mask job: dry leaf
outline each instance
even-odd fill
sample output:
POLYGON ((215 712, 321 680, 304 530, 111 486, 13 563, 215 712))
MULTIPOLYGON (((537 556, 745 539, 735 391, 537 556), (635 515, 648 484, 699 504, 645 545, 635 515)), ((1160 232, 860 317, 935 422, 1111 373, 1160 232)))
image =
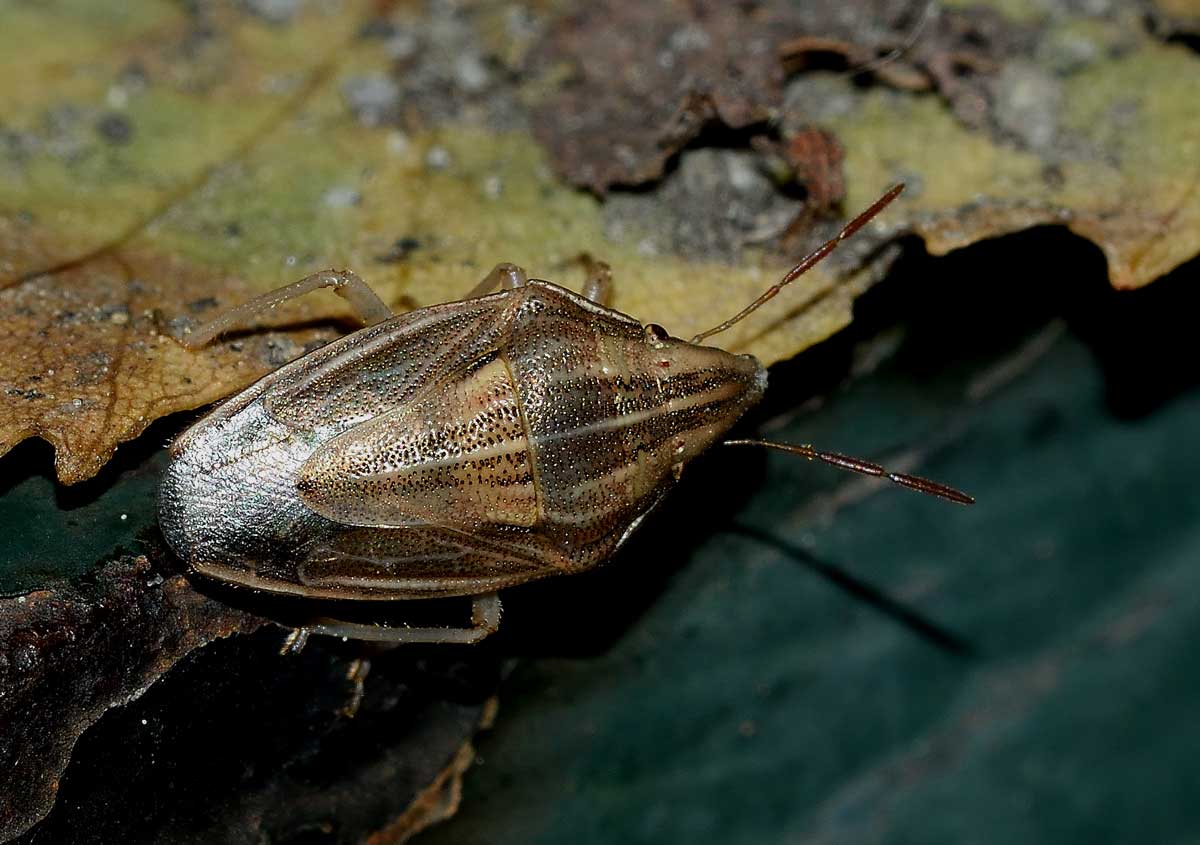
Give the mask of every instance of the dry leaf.
MULTIPOLYGON (((825 122, 847 148, 848 207, 867 202, 879 181, 904 179, 910 187, 886 223, 922 234, 931 253, 941 254, 987 238, 1043 224, 1061 224, 1096 243, 1107 256, 1111 282, 1120 289, 1145 285, 1195 256, 1200 249, 1200 114, 1191 105, 1192 93, 1200 82, 1200 60, 1188 50, 1143 39, 1136 49, 1114 58, 1097 59, 1058 79, 1036 65, 1010 66, 1002 76, 997 109, 1012 108, 1012 125, 1027 133, 1018 140, 998 141, 994 136, 970 131, 932 101, 875 91, 855 99, 853 108, 825 122)), ((1115 25, 1109 35, 1119 38, 1115 25)))
POLYGON ((574 183, 602 193, 617 185, 635 185, 661 178, 668 161, 707 128, 765 131, 782 106, 785 70, 797 71, 831 53, 853 69, 896 51, 877 71, 892 84, 917 89, 936 87, 973 126, 982 122, 980 82, 960 71, 995 69, 998 57, 1017 40, 1017 29, 987 9, 931 15, 930 3, 866 0, 797 4, 779 0, 749 4, 720 2, 646 4, 635 0, 603 0, 557 21, 536 53, 536 68, 552 80, 553 93, 541 100, 533 115, 536 137, 549 148, 559 170, 574 183), (916 38, 906 45, 910 29, 916 38))
POLYGON ((40 436, 55 446, 58 477, 69 484, 92 476, 109 459, 118 442, 138 435, 154 418, 218 399, 303 352, 302 342, 318 336, 313 330, 291 335, 259 334, 194 353, 186 350, 175 340, 188 326, 249 295, 245 287, 199 271, 178 260, 126 252, 98 257, 81 266, 26 281, 1 293, 7 330, 0 338, 0 361, 6 362, 0 384, 5 399, 0 405, 0 452, 29 436, 40 436))
MULTIPOLYGON (((0 190, 0 308, 9 329, 0 340, 0 454, 30 435, 55 444, 60 479, 71 484, 95 473, 120 442, 137 436, 154 418, 214 401, 301 351, 314 335, 248 337, 193 353, 174 342, 188 325, 249 296, 329 266, 353 266, 400 309, 460 297, 499 260, 521 262, 535 274, 577 285, 583 278, 574 258, 585 249, 600 253, 618 269, 615 306, 686 334, 707 328, 715 295, 750 301, 778 271, 645 253, 638 241, 607 238, 600 202, 557 182, 529 135, 461 125, 407 132, 379 123, 398 89, 387 86, 388 48, 370 39, 339 52, 328 33, 354 33, 358 17, 310 10, 281 29, 233 12, 203 21, 208 35, 194 56, 186 52, 198 23, 183 13, 120 20, 119 40, 44 9, 30 9, 0 37, 38 45, 51 29, 78 46, 79 65, 53 47, 28 59, 45 97, 62 97, 43 78, 66 67, 73 81, 70 120, 50 133, 47 113, 65 108, 29 98, 7 114, 21 153, 2 160, 0 190), (113 99, 125 122, 120 144, 94 129, 113 99)), ((728 339, 773 360, 828 335, 847 321, 854 293, 866 286, 866 275, 843 287, 833 274, 815 273, 791 297, 792 307, 834 292, 783 331, 766 331, 780 320, 780 312, 728 339)), ((299 304, 277 322, 346 314, 332 298, 299 304)))
MULTIPOLYGON (((187 326, 236 301, 330 266, 352 266, 398 309, 458 298, 500 260, 571 286, 583 280, 575 259, 584 249, 611 262, 617 274, 613 306, 685 336, 707 328, 736 303, 748 302, 787 268, 773 249, 804 205, 774 189, 750 150, 689 150, 656 191, 592 197, 561 182, 534 136, 570 127, 570 112, 549 108, 560 94, 555 79, 523 68, 569 32, 591 45, 596 16, 565 3, 508 12, 503 4, 387 9, 361 3, 299 5, 283 19, 265 19, 252 4, 174 6, 85 3, 86 11, 26 5, 7 13, 0 39, 0 345, 0 454, 30 435, 55 444, 60 478, 70 483, 93 475, 120 442, 135 437, 156 417, 210 403, 302 350, 317 334, 247 335, 192 354, 173 341, 187 326)), ((766 87, 706 89, 730 126, 777 107, 783 138, 816 126, 844 151, 845 212, 866 206, 893 180, 909 181, 909 191, 880 220, 765 309, 720 338, 724 346, 773 363, 823 339, 850 321, 853 301, 885 269, 874 250, 890 234, 916 230, 936 253, 1032 225, 1063 222, 1103 247, 1117 286, 1143 285, 1200 251, 1199 134, 1192 93, 1200 78, 1200 59, 1182 46, 1161 44, 1132 13, 1027 12, 1010 20, 994 9, 945 10, 924 22, 925 4, 884 4, 839 19, 834 3, 804 7, 804 32, 821 34, 844 59, 902 47, 901 58, 872 71, 900 89, 861 85, 847 75, 794 68, 785 87, 782 57, 746 64, 742 76, 766 87)), ((689 86, 639 91, 612 81, 613 96, 650 114, 674 114, 689 86)), ((272 318, 279 325, 346 315, 337 299, 316 297, 272 318)), ((759 25, 758 17, 723 5, 702 23, 729 37, 759 25)), ((673 4, 660 14, 685 28, 677 47, 703 41, 673 4)), ((637 168, 651 174, 664 159, 657 145, 637 168)), ((727 55, 741 64, 758 55, 748 43, 727 55)), ((800 238, 807 243, 834 232, 825 222, 800 238)), ((792 43, 789 62, 812 50, 792 43)))

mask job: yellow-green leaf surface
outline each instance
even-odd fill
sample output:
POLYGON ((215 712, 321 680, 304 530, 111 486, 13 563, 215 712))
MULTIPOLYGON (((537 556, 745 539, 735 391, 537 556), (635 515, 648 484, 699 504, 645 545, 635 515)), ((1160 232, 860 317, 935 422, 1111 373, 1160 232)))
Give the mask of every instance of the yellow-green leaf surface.
MULTIPOLYGON (((72 483, 94 474, 119 442, 137 435, 156 417, 216 400, 275 366, 270 345, 255 350, 224 342, 200 353, 187 352, 173 340, 186 326, 240 300, 328 266, 354 267, 399 309, 459 298, 497 261, 517 261, 537 275, 579 285, 575 256, 588 249, 614 264, 618 275, 614 306, 659 321, 680 334, 706 327, 722 307, 747 301, 770 281, 774 271, 642 253, 604 241, 598 200, 560 183, 525 131, 495 131, 464 122, 413 131, 367 125, 346 105, 345 86, 353 79, 385 80, 389 65, 385 47, 353 36, 367 18, 366 5, 307 11, 280 27, 229 8, 199 22, 172 3, 94 5, 9 6, 0 33, 0 97, 11 149, 0 165, 0 311, 9 328, 0 341, 5 400, 0 409, 0 451, 31 435, 54 443, 60 479, 72 483), (379 261, 402 238, 416 238, 425 247, 406 262, 379 261), (128 142, 112 143, 98 127, 117 118, 128 126, 128 142)), ((848 321, 855 284, 808 313, 790 333, 765 333, 753 349, 774 360, 827 335, 848 321)), ((279 321, 344 311, 331 299, 284 312, 279 321)), ((797 304, 833 286, 834 278, 817 273, 792 298, 797 304)), ((300 348, 285 339, 271 339, 296 353, 300 348)))
MULTIPOLYGON (((575 260, 584 250, 613 264, 617 279, 612 306, 687 336, 724 318, 754 297, 788 266, 769 238, 723 256, 654 247, 655 214, 641 216, 616 232, 609 203, 566 184, 529 128, 529 110, 562 81, 521 74, 521 63, 571 5, 477 2, 452 11, 361 2, 273 4, 273 15, 254 3, 70 2, 32 4, 0 1, 0 371, 0 454, 28 436, 54 444, 59 478, 71 483, 93 475, 117 447, 162 415, 206 404, 247 384, 330 331, 257 333, 190 353, 176 342, 188 328, 251 296, 331 265, 355 268, 398 310, 459 298, 497 261, 517 261, 536 275, 577 287, 583 276, 575 260), (446 70, 429 80, 409 60, 404 34, 417 31, 425 65, 446 70), (490 87, 470 95, 478 69, 459 65, 476 50, 490 87)), ((966 127, 936 93, 900 92, 809 74, 792 81, 843 92, 843 109, 811 117, 833 131, 846 149, 847 212, 866 205, 893 179, 908 179, 911 190, 859 239, 868 246, 889 233, 914 229, 937 251, 1038 223, 1063 222, 1105 248, 1116 285, 1143 285, 1200 250, 1195 91, 1200 81, 1200 60, 1181 46, 1161 44, 1133 21, 1044 21, 1045 39, 1059 38, 1087 58, 1064 70, 1052 50, 1001 68, 1018 125, 1022 107, 1045 116, 1045 104, 1023 89, 1047 79, 1056 86, 1051 134, 1030 140, 1002 127, 966 127)), ((723 345, 775 363, 826 337, 850 321, 853 301, 879 273, 858 255, 816 269, 764 310, 720 338, 723 345)), ((346 313, 339 300, 322 295, 271 316, 279 327, 346 313)), ((659 195, 652 189, 636 199, 653 209, 659 195)))
MULTIPOLYGON (((996 142, 991 136, 967 130, 934 100, 878 91, 866 95, 852 114, 829 121, 847 148, 851 207, 870 200, 871 186, 891 175, 915 174, 918 183, 902 205, 909 225, 924 236, 930 252, 941 254, 985 238, 1043 224, 1063 224, 1099 245, 1107 256, 1112 284, 1121 288, 1141 287, 1200 252, 1200 110, 1195 109, 1192 94, 1200 83, 1200 60, 1186 48, 1145 42, 1134 52, 1093 66, 1068 78, 1054 99, 1061 103, 1054 154, 996 142), (1087 149, 1087 156, 1072 155, 1072 146, 1087 149)), ((1029 82, 1036 84, 1040 77, 1032 71, 1029 82)))

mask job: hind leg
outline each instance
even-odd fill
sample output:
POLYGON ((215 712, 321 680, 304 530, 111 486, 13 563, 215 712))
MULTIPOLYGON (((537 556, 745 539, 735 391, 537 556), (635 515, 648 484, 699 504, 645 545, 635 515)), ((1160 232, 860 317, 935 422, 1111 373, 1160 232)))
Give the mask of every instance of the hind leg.
POLYGON ((360 640, 397 644, 426 643, 462 644, 479 642, 499 629, 501 606, 497 593, 473 597, 471 626, 463 628, 441 627, 393 627, 347 622, 330 618, 315 620, 313 624, 297 629, 290 634, 284 646, 284 652, 300 650, 310 634, 318 634, 360 640))

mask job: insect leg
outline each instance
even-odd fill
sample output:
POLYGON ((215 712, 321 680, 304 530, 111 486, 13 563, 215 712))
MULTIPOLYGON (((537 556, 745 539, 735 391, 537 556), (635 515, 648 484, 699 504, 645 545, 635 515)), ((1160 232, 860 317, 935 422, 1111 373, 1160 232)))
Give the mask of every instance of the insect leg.
POLYGON ((332 619, 322 619, 304 629, 308 632, 352 639, 399 644, 420 643, 475 643, 494 633, 499 628, 501 608, 499 598, 494 592, 481 596, 474 597, 472 603, 472 625, 465 628, 440 628, 392 627, 348 622, 332 619))
POLYGON ((597 304, 606 305, 610 298, 612 287, 612 273, 610 265, 604 262, 595 260, 589 253, 583 253, 578 257, 584 267, 587 274, 582 291, 584 296, 597 304))
POLYGON ((366 658, 357 658, 351 662, 347 670, 346 678, 352 686, 351 695, 342 709, 342 714, 348 718, 353 718, 357 713, 365 694, 365 679, 370 670, 371 664, 370 660, 366 658))
POLYGON ((193 349, 202 347, 223 333, 250 325, 253 319, 287 301, 321 288, 331 288, 348 302, 365 325, 372 325, 393 317, 392 311, 357 274, 348 270, 330 270, 313 274, 298 281, 262 295, 229 310, 185 336, 181 341, 185 347, 193 349))
POLYGON ((291 654, 298 654, 305 646, 307 642, 309 634, 309 630, 305 628, 297 628, 292 630, 287 634, 279 652, 280 656, 285 656, 291 654))
POLYGON ((528 277, 525 271, 519 266, 509 263, 497 264, 463 299, 471 299, 483 296, 499 287, 503 290, 510 290, 522 287, 527 283, 528 277))

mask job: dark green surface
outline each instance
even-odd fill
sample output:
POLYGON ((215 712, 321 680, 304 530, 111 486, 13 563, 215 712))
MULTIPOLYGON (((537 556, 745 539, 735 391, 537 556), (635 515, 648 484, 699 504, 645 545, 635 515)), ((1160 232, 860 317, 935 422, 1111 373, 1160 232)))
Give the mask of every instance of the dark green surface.
MULTIPOLYGON (((1200 394, 1190 324, 1200 309, 1196 264, 1132 296, 1106 290, 1097 254, 1060 234, 1040 233, 905 266, 864 304, 857 337, 838 339, 773 372, 768 404, 746 430, 896 462, 974 493, 980 503, 968 510, 779 454, 724 450, 690 468, 680 489, 614 563, 596 572, 509 591, 502 634, 481 649, 522 658, 504 690, 496 729, 479 742, 480 764, 469 773, 459 816, 419 838, 419 845, 537 843, 1104 843, 1200 841, 1200 732, 1197 645, 1200 641, 1200 448, 1200 394), (1056 271, 1026 271, 1034 256, 1058 256, 1056 271), (905 329, 876 329, 903 314, 905 329)), ((83 575, 118 547, 155 549, 153 492, 172 428, 155 428, 83 489, 63 490, 48 481, 49 451, 30 445, 5 458, 0 500, 3 590, 83 575)))
MULTIPOLYGON (((113 462, 94 479, 70 488, 54 481, 51 449, 40 440, 24 443, 0 461, 0 515, 4 526, 0 533, 0 596, 17 594, 50 585, 57 580, 78 577, 121 552, 138 553, 144 549, 138 537, 156 526, 155 503, 159 477, 166 463, 165 432, 175 431, 164 424, 153 426, 138 442, 122 446, 113 462)), ((166 421, 176 426, 178 419, 166 421)))
MULTIPOLYGON (((1194 305, 1195 266, 1156 292, 1123 297, 1093 288, 1058 293, 1081 300, 1067 322, 1051 321, 1022 335, 985 323, 950 331, 921 326, 884 368, 833 394, 824 407, 769 434, 883 459, 933 442, 917 471, 968 489, 980 502, 969 510, 887 487, 854 502, 863 482, 782 454, 701 468, 689 480, 734 503, 730 524, 672 513, 612 569, 654 568, 650 554, 691 531, 707 537, 638 618, 597 655, 551 656, 576 635, 569 625, 602 625, 614 573, 549 597, 579 604, 538 623, 508 618, 537 658, 522 663, 504 691, 498 727, 478 745, 482 763, 468 775, 460 816, 420 838, 421 845, 533 843, 1111 843, 1200 841, 1200 659, 1200 447, 1200 392, 1178 390, 1196 371, 1169 335, 1194 305), (947 648, 818 575, 821 567, 838 569, 914 612, 962 648, 947 648), (734 491, 748 482, 756 491, 741 505, 734 491), (766 460, 766 478, 754 479, 757 461, 766 460), (829 496, 851 499, 835 510, 829 496)), ((1008 292, 991 289, 996 302, 1015 295, 1008 308, 1054 311, 1055 304, 1021 305, 1036 279, 1008 292)), ((955 299, 969 318, 1009 318, 967 294, 955 299)), ((685 512, 700 499, 683 491, 685 512)))

